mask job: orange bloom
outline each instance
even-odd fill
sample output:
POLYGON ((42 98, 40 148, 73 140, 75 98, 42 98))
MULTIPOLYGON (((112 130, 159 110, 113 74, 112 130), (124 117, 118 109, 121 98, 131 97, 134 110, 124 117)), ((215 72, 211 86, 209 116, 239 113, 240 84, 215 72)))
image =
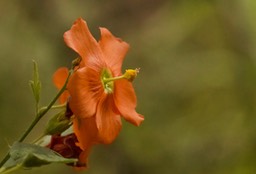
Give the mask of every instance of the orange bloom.
POLYGON ((91 136, 101 143, 111 143, 116 137, 120 131, 121 127, 121 116, 126 120, 137 126, 144 120, 143 116, 139 114, 135 111, 137 99, 131 81, 137 74, 137 70, 127 70, 123 76, 121 72, 122 63, 130 45, 115 37, 105 28, 100 28, 101 36, 100 40, 98 43, 91 34, 84 19, 78 18, 69 31, 65 32, 64 37, 66 44, 80 55, 82 59, 80 66, 72 75, 68 84, 68 90, 71 96, 69 103, 72 111, 77 119, 74 123, 74 129, 81 147, 88 144, 87 127, 89 127, 96 132, 91 136))

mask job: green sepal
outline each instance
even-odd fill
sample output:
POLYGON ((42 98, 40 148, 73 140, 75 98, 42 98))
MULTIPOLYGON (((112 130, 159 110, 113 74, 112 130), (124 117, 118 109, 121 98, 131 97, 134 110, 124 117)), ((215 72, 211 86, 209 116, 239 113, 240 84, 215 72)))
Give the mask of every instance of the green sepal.
POLYGON ((34 65, 33 72, 33 80, 30 80, 29 83, 33 93, 36 103, 38 104, 40 99, 41 87, 41 83, 39 79, 39 74, 38 67, 37 63, 33 60, 33 67, 34 65))
POLYGON ((44 133, 46 134, 44 135, 49 135, 60 134, 69 128, 72 124, 70 120, 71 119, 69 119, 65 116, 66 110, 63 110, 51 118, 48 122, 44 133))
POLYGON ((24 143, 16 142, 11 146, 10 150, 9 155, 10 153, 10 157, 9 159, 1 169, 1 173, 3 171, 13 169, 11 168, 21 167, 25 169, 29 169, 34 167, 38 167, 52 163, 73 163, 77 162, 77 159, 70 158, 70 159, 62 157, 62 156, 55 152, 50 149, 43 147, 37 145, 24 143))

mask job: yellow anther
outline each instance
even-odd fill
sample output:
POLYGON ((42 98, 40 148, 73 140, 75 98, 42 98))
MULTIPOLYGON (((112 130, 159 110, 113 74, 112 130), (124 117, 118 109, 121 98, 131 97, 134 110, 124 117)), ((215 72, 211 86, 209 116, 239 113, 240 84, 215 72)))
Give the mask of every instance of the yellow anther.
POLYGON ((137 69, 127 69, 123 76, 124 76, 124 78, 130 81, 133 81, 139 72, 139 68, 135 68, 137 69))

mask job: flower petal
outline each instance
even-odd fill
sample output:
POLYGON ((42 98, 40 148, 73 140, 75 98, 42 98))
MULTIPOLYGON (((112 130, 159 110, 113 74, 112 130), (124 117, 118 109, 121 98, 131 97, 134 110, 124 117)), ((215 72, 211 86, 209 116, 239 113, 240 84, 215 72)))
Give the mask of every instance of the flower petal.
POLYGON ((75 22, 71 28, 71 29, 64 33, 64 40, 67 45, 68 46, 79 54, 82 58, 82 59, 87 66, 93 66, 94 63, 99 64, 102 60, 102 56, 103 56, 101 51, 99 45, 90 32, 86 22, 81 18, 78 18, 75 22))
POLYGON ((70 103, 70 107, 73 112, 77 117, 82 118, 91 117, 95 115, 96 111, 96 107, 99 99, 104 92, 102 86, 102 84, 100 80, 100 73, 94 70, 89 68, 83 67, 74 72, 74 73, 71 77, 67 87, 69 92, 70 92, 71 97, 69 103, 70 103))
MULTIPOLYGON (((62 67, 58 69, 53 75, 53 81, 56 87, 60 90, 63 86, 64 85, 69 73, 67 68, 66 67, 62 67)), ((66 102, 69 96, 70 96, 68 91, 66 89, 59 98, 59 102, 62 104, 66 102)))
POLYGON ((105 28, 100 28, 101 34, 101 38, 99 42, 99 44, 102 50, 104 55, 104 59, 108 66, 111 67, 112 70, 114 74, 114 76, 118 76, 121 75, 121 69, 124 58, 129 48, 129 45, 125 42, 120 39, 113 36, 109 30, 105 28))
POLYGON ((75 117, 73 121, 73 129, 78 141, 77 145, 84 151, 80 154, 79 159, 78 165, 81 164, 81 165, 76 167, 76 169, 81 170, 82 170, 88 167, 88 157, 90 152, 93 145, 98 143, 98 130, 96 124, 95 117, 85 118, 81 118, 75 117))
POLYGON ((57 69, 53 75, 53 81, 55 85, 57 88, 57 89, 61 89, 63 86, 68 76, 68 68, 64 67, 60 67, 62 68, 57 69))
POLYGON ((131 82, 128 81, 124 79, 120 80, 115 81, 114 94, 114 98, 115 104, 117 108, 121 114, 124 118, 124 119, 137 126, 139 126, 144 119, 144 117, 136 112, 135 110, 137 103, 137 101, 134 89, 131 82))
POLYGON ((98 130, 96 124, 95 117, 85 118, 81 118, 75 117, 73 121, 73 128, 74 132, 77 137, 79 143, 77 144, 81 149, 85 151, 92 146, 92 145, 97 143, 98 137, 98 130))
POLYGON ((113 109, 114 105, 113 96, 111 95, 105 95, 99 102, 97 109, 96 118, 96 122, 99 133, 99 138, 103 144, 108 144, 112 143, 119 133, 121 129, 122 125, 120 116, 113 112, 114 108, 113 109))
POLYGON ((77 166, 76 169, 81 170, 82 170, 88 167, 88 157, 93 145, 98 143, 98 132, 95 120, 95 117, 85 118, 79 119, 81 118, 75 117, 73 121, 73 125, 74 133, 76 134, 78 141, 77 145, 84 151, 80 154, 79 159, 78 165, 81 164, 81 166, 77 166))
POLYGON ((88 167, 88 157, 90 152, 93 145, 97 143, 98 133, 97 127, 96 126, 95 117, 85 118, 79 119, 81 118, 75 117, 73 121, 73 129, 76 136, 77 136, 78 141, 77 145, 84 151, 80 154, 79 159, 78 166, 76 166, 76 169, 81 170, 82 170, 88 167))
POLYGON ((59 103, 62 104, 66 103, 70 95, 68 91, 66 89, 61 95, 59 98, 59 103))
POLYGON ((81 171, 88 168, 88 157, 92 147, 90 146, 91 147, 87 147, 89 148, 85 150, 80 154, 78 163, 77 164, 75 167, 75 168, 77 171, 81 171))

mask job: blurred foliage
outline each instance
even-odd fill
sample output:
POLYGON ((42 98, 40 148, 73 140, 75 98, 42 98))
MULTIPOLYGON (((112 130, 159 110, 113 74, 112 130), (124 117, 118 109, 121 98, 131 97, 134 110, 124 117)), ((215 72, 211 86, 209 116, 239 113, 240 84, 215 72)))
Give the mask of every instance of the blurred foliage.
MULTIPOLYGON (((133 68, 140 67, 141 71, 134 83, 138 98, 138 112, 145 115, 145 122, 138 128, 124 122, 124 127, 119 137, 111 146, 97 146, 93 151, 90 157, 90 168, 86 173, 91 174, 101 173, 108 174, 153 174, 157 173, 190 174, 251 174, 256 172, 256 51, 256 2, 247 0, 222 1, 218 0, 140 0, 84 1, 80 0, 66 1, 49 0, 41 1, 18 0, 8 1, 0 0, 0 49, 0 75, 0 121, 0 142, 1 148, 0 153, 2 157, 11 143, 25 130, 33 116, 33 98, 27 82, 32 78, 32 58, 38 62, 40 75, 42 82, 42 104, 46 104, 56 92, 51 81, 51 76, 58 66, 68 66, 71 60, 76 57, 75 53, 64 45, 62 34, 69 29, 75 19, 82 16, 88 23, 93 34, 98 38, 99 34, 98 26, 103 26, 109 29, 115 35, 130 43, 131 49, 124 63, 124 68, 133 68)), ((72 168, 60 165, 50 165, 50 166, 16 173, 75 173, 72 168)), ((44 123, 36 127, 37 132, 31 135, 28 140, 32 140, 39 134, 44 123)))

